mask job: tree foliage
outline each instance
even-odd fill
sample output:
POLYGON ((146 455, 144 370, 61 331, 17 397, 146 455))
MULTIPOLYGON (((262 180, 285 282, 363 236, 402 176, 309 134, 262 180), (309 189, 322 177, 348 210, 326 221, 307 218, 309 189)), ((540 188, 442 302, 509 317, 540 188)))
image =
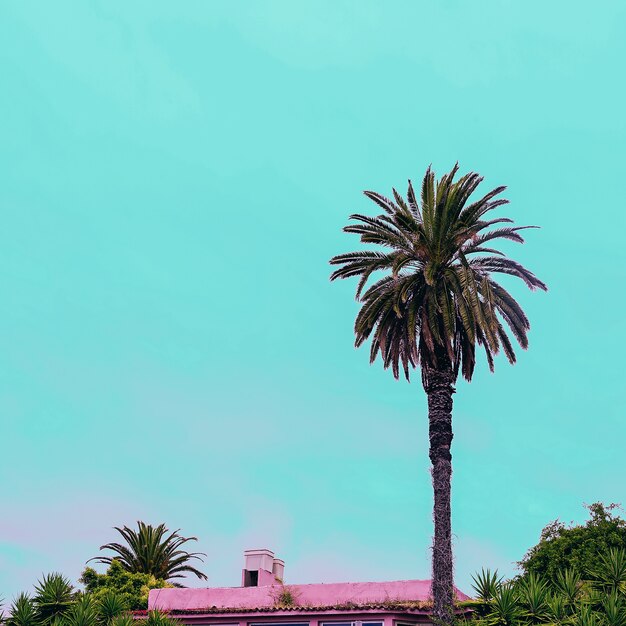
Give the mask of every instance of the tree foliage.
POLYGON ((530 549, 519 564, 524 576, 532 573, 554 579, 559 573, 570 569, 580 577, 585 578, 604 569, 603 559, 611 548, 626 548, 626 522, 614 513, 619 507, 614 504, 606 506, 599 502, 587 506, 590 516, 586 523, 579 525, 566 525, 557 519, 543 529, 539 543, 530 549))
POLYGON ((546 285, 531 272, 493 247, 495 241, 503 239, 523 243, 520 231, 534 227, 510 225, 514 221, 506 217, 487 218, 487 214, 509 201, 498 197, 506 187, 497 187, 478 200, 470 203, 470 197, 484 179, 473 171, 454 181, 458 165, 436 182, 434 173, 429 167, 423 179, 419 199, 410 180, 405 200, 394 188, 392 200, 372 191, 363 192, 384 212, 374 217, 358 214, 349 216, 355 223, 345 227, 343 231, 359 235, 362 243, 377 245, 380 250, 360 250, 336 256, 329 262, 340 267, 331 274, 331 280, 359 276, 356 297, 362 304, 355 323, 355 344, 360 346, 371 337, 370 362, 380 354, 385 368, 390 367, 396 379, 402 369, 407 380, 412 367, 422 366, 422 377, 427 376, 429 368, 438 369, 442 360, 451 362, 456 376, 459 371, 470 381, 474 370, 476 344, 484 349, 489 366, 493 369, 493 357, 501 348, 511 363, 515 362, 515 354, 506 327, 523 349, 527 347, 528 319, 517 302, 494 277, 498 273, 520 278, 531 289, 546 289, 546 285), (368 281, 380 271, 385 274, 366 289, 368 281))
POLYGON ((126 526, 115 528, 125 541, 125 545, 115 542, 106 544, 100 547, 101 550, 111 550, 116 556, 100 556, 90 559, 110 565, 115 560, 119 562, 123 568, 132 573, 141 573, 153 575, 157 579, 169 580, 183 577, 185 573, 191 573, 201 579, 207 579, 206 575, 189 564, 192 559, 203 561, 200 555, 207 556, 202 553, 190 553, 179 548, 189 541, 197 541, 197 537, 184 537, 178 534, 179 529, 170 533, 164 524, 154 527, 139 520, 137 531, 126 526))
POLYGON ((150 589, 169 587, 174 586, 163 579, 158 579, 154 575, 137 572, 128 572, 117 559, 113 559, 105 574, 100 574, 88 566, 83 572, 79 582, 84 584, 86 592, 90 594, 98 601, 102 603, 105 611, 111 611, 110 606, 114 599, 123 603, 127 610, 147 609, 148 596, 150 589))

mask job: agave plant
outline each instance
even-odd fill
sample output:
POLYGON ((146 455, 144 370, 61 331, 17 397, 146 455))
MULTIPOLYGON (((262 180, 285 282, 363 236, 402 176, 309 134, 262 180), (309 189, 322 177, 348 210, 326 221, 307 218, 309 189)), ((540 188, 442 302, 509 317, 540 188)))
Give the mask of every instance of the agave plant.
POLYGON ((476 599, 485 603, 490 602, 495 595, 502 579, 498 575, 498 570, 492 571, 489 569, 484 569, 472 576, 473 583, 472 586, 476 595, 476 599))
POLYGON ((489 623, 495 626, 518 626, 523 613, 514 584, 501 584, 498 589, 491 603, 491 610, 489 616, 489 623))
POLYGON ((595 570, 591 572, 592 581, 595 587, 609 593, 612 591, 619 592, 626 592, 626 550, 623 548, 610 548, 608 552, 600 557, 600 566, 595 570))
POLYGON ((67 614, 75 599, 75 591, 69 580, 59 573, 51 573, 43 577, 35 586, 35 594, 33 598, 33 602, 36 610, 37 620, 44 625, 52 624, 57 618, 60 618, 67 614))
POLYGON ((112 550, 116 555, 112 557, 100 556, 89 559, 110 565, 116 559, 128 572, 151 574, 158 579, 169 580, 183 577, 185 573, 191 573, 201 579, 208 579, 205 574, 189 564, 192 559, 203 561, 200 555, 207 556, 203 553, 190 553, 179 548, 189 541, 197 541, 197 537, 184 537, 178 534, 179 530, 173 531, 168 535, 169 531, 164 524, 154 527, 138 520, 138 527, 137 531, 126 526, 114 528, 125 539, 126 545, 118 543, 109 543, 100 547, 101 550, 112 550))
POLYGON ((98 605, 90 594, 82 594, 67 613, 63 617, 62 622, 62 626, 99 626, 99 622, 98 605))
POLYGON ((546 601, 547 607, 547 613, 551 622, 557 624, 561 624, 568 618, 571 616, 570 608, 565 598, 557 593, 549 594, 549 595, 546 601))
POLYGON ((489 611, 490 603, 493 599, 502 581, 498 574, 497 570, 493 571, 484 568, 472 576, 472 587, 475 593, 474 599, 466 604, 474 611, 477 616, 485 616, 489 611))
POLYGON ((38 626, 37 612, 33 600, 25 593, 21 593, 13 600, 10 611, 10 617, 6 621, 7 626, 38 626))
POLYGON ((573 568, 567 568, 567 569, 559 571, 552 583, 555 590, 560 597, 562 597, 566 607, 573 607, 580 596, 582 585, 580 576, 573 568))
POLYGON ((110 622, 111 626, 136 626, 136 622, 132 614, 128 613, 123 613, 114 617, 110 622))
POLYGON ((580 606, 574 619, 571 623, 575 626, 602 626, 599 618, 597 614, 591 610, 591 607, 587 605, 580 606))
POLYGON ((523 615, 528 624, 541 624, 549 615, 549 609, 548 605, 549 595, 549 589, 546 581, 534 573, 530 573, 527 577, 520 582, 518 590, 519 594, 519 601, 523 609, 523 615))
POLYGON ((146 621, 146 626, 179 626, 179 622, 176 620, 171 618, 165 614, 161 612, 156 610, 148 611, 148 615, 146 621))
POLYGON ((605 596, 602 602, 602 608, 604 615, 604 621, 607 626, 626 626, 626 607, 624 603, 624 598, 614 590, 605 596))
POLYGON ((123 597, 113 591, 108 591, 100 597, 98 603, 98 609, 99 621, 105 626, 111 623, 113 619, 127 611, 129 607, 123 597))

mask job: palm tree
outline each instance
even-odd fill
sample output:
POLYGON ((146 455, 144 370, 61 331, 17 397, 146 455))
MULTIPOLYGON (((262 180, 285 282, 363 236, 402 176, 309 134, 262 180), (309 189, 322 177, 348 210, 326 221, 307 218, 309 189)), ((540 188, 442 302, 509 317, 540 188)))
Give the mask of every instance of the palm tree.
POLYGON ((523 243, 519 231, 526 227, 513 227, 509 218, 484 219, 488 212, 508 202, 497 197, 506 187, 498 187, 476 201, 469 204, 469 198, 483 179, 476 173, 469 173, 455 181, 456 166, 436 182, 430 166, 424 175, 419 202, 410 180, 406 200, 393 188, 394 201, 372 191, 363 192, 384 211, 375 217, 358 214, 350 216, 356 223, 346 226, 343 231, 359 235, 362 243, 380 245, 380 250, 362 250, 336 256, 329 262, 340 267, 331 274, 331 280, 360 276, 355 296, 362 304, 355 322, 356 347, 360 346, 371 336, 370 363, 380 354, 385 368, 391 367, 394 377, 398 378, 402 369, 408 381, 411 368, 419 367, 428 402, 430 456, 434 489, 433 594, 435 618, 449 624, 453 608, 453 584, 450 503, 452 420, 452 396, 459 371, 469 382, 474 372, 476 344, 484 349, 490 369, 494 367, 494 356, 501 348, 510 362, 515 363, 514 349, 502 323, 507 326, 522 348, 527 348, 528 319, 519 305, 506 289, 493 279, 498 272, 518 277, 531 289, 547 289, 533 273, 486 244, 501 238, 523 243), (386 274, 366 289, 371 277, 381 271, 386 274))
POLYGON ((190 541, 197 541, 196 537, 183 537, 178 534, 180 529, 168 534, 169 530, 162 523, 157 528, 138 520, 138 531, 125 526, 122 528, 114 527, 121 534, 127 545, 123 545, 119 543, 109 543, 101 546, 100 550, 108 549, 116 553, 115 557, 100 556, 89 559, 110 565, 114 559, 119 561, 126 571, 137 573, 146 573, 165 580, 180 578, 187 572, 191 573, 202 579, 207 579, 206 575, 188 563, 193 559, 203 561, 200 555, 207 556, 203 553, 190 553, 178 548, 190 541))

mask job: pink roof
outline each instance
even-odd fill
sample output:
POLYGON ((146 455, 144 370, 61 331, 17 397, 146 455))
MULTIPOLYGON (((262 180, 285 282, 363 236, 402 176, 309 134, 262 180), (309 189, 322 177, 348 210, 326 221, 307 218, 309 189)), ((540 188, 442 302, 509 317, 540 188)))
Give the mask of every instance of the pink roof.
MULTIPOLYGON (((294 597, 296 605, 305 606, 329 607, 350 603, 365 605, 386 602, 421 602, 430 600, 430 580, 409 580, 407 581, 317 584, 285 585, 294 597)), ((278 597, 283 586, 278 584, 254 587, 214 588, 176 588, 154 589, 149 592, 148 608, 169 611, 195 611, 203 609, 236 608, 261 610, 276 606, 278 597)), ((456 590, 458 600, 467 600, 468 596, 456 590)))

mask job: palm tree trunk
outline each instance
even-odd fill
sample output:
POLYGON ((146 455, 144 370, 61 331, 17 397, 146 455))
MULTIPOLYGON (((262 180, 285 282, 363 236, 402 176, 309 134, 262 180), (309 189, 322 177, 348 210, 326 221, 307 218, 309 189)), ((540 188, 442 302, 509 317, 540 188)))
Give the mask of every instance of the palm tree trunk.
POLYGON ((427 368, 424 387, 428 398, 430 457, 432 465, 432 477, 434 493, 434 532, 432 562, 432 578, 433 616, 438 624, 448 625, 452 623, 454 614, 453 597, 453 565, 451 535, 451 479, 452 469, 450 448, 453 436, 452 429, 452 400, 454 376, 451 366, 447 363, 436 369, 427 368))

